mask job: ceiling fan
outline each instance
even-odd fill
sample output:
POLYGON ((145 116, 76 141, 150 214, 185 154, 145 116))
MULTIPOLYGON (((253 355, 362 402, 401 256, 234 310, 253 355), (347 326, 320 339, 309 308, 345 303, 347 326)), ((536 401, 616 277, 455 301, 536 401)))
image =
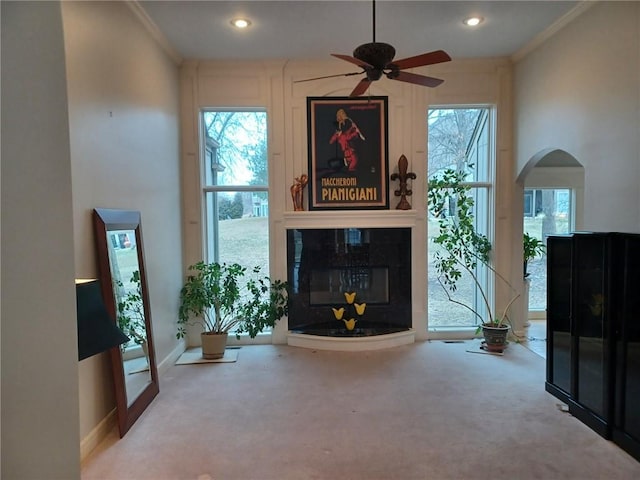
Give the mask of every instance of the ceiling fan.
POLYGON ((451 61, 450 56, 442 50, 430 52, 415 56, 393 61, 395 54, 395 48, 387 43, 375 42, 375 0, 373 0, 373 42, 358 46, 353 52, 352 56, 333 53, 330 55, 361 67, 362 71, 342 74, 330 75, 295 81, 297 83, 335 77, 365 74, 365 78, 361 79, 349 96, 352 97, 359 96, 366 92, 372 82, 379 80, 384 75, 390 79, 434 88, 442 83, 442 79, 402 71, 406 69, 451 61))

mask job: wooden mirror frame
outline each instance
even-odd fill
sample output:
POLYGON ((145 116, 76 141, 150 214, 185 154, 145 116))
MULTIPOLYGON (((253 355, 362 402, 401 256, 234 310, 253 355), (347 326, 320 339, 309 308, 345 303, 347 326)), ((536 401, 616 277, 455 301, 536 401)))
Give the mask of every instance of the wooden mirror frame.
POLYGON ((93 211, 93 220, 98 261, 98 266, 104 303, 110 316, 117 322, 116 302, 114 292, 108 245, 108 232, 116 230, 133 230, 135 234, 139 270, 147 338, 150 381, 135 399, 128 401, 122 351, 119 346, 110 349, 110 353, 114 382, 119 432, 121 439, 144 411, 159 392, 159 386, 153 338, 147 280, 145 268, 141 226, 141 216, 139 211, 100 208, 93 211))

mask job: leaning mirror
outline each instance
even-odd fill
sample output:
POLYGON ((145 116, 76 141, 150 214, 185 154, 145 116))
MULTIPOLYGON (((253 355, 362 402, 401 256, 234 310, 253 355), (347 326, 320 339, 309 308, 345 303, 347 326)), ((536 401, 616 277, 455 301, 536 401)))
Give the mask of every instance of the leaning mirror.
POLYGON ((129 338, 129 342, 110 350, 114 380, 120 437, 125 434, 159 392, 159 386, 152 332, 148 290, 145 269, 140 212, 136 211, 111 209, 95 209, 93 216, 100 278, 105 305, 110 315, 129 338))

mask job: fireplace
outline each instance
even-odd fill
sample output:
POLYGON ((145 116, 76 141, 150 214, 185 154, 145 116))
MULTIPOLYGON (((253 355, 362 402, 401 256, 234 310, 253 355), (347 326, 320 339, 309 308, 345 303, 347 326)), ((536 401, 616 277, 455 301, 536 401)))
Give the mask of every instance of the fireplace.
POLYGON ((358 337, 380 335, 406 331, 412 328, 411 277, 411 228, 328 228, 324 229, 287 229, 287 263, 289 288, 289 329, 292 333, 336 337, 358 337), (349 331, 345 321, 336 319, 333 310, 345 309, 345 319, 352 317, 357 319, 356 327, 349 331), (346 300, 345 293, 356 295, 355 303, 367 305, 363 315, 358 315, 346 300))

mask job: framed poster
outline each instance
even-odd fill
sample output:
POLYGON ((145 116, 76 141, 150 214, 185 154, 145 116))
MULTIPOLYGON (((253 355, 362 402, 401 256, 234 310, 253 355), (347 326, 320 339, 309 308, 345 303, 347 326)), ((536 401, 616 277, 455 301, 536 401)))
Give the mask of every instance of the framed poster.
POLYGON ((356 209, 389 209, 388 180, 388 146, 387 139, 388 117, 388 97, 307 97, 307 110, 309 178, 309 210, 356 209))

